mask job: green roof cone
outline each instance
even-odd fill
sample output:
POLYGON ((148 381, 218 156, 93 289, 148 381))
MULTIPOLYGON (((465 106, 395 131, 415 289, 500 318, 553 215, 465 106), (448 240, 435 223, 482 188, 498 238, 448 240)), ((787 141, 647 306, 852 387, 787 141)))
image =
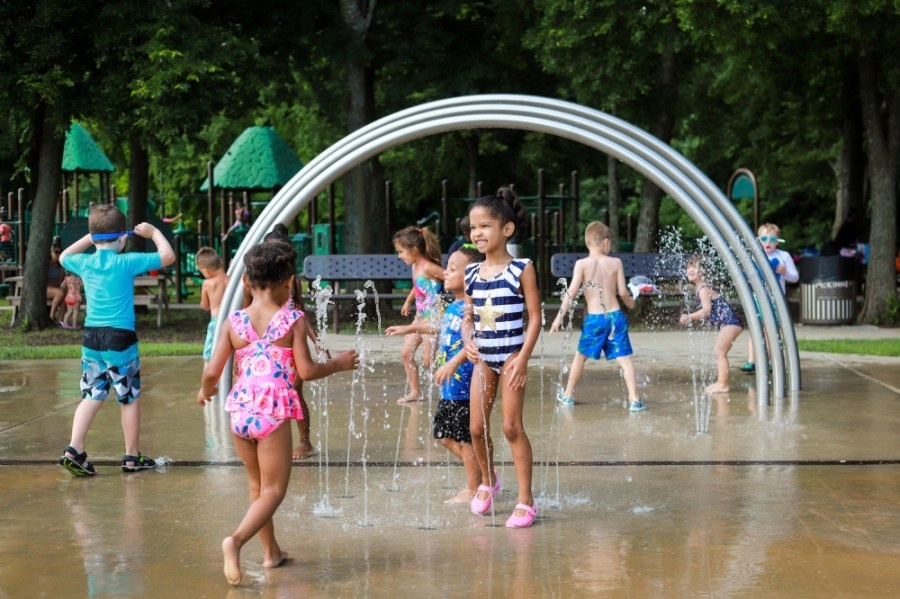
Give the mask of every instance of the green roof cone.
POLYGON ((106 155, 83 126, 73 121, 66 135, 62 165, 62 170, 69 172, 114 172, 115 168, 106 155))
MULTIPOLYGON (((215 167, 213 173, 215 188, 250 190, 271 190, 282 187, 302 168, 303 164, 293 151, 272 127, 253 126, 248 128, 235 140, 215 167)), ((209 183, 208 178, 201 186, 201 191, 207 191, 209 183)))

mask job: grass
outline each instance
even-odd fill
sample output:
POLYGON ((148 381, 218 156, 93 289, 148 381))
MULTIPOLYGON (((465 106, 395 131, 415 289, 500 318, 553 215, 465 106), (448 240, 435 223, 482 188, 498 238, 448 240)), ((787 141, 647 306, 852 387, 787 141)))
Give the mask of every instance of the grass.
MULTIPOLYGON (((144 310, 137 315, 137 331, 140 342, 140 349, 142 357, 181 356, 201 356, 209 316, 198 308, 170 310, 161 328, 156 327, 155 312, 144 310)), ((7 360, 79 359, 81 355, 81 337, 79 331, 69 331, 56 328, 27 334, 0 324, 0 359, 7 360)), ((798 346, 801 351, 900 357, 900 335, 896 338, 871 340, 854 339, 798 340, 798 346)), ((408 322, 409 320, 389 311, 383 314, 382 327, 398 323, 408 322)), ((341 316, 342 333, 354 333, 352 315, 341 316)), ((374 321, 373 317, 367 320, 367 331, 374 321)), ((634 328, 639 331, 642 325, 638 320, 634 328)), ((0 312, 0 319, 7 317, 7 312, 0 312)))
MULTIPOLYGON (((209 314, 198 309, 180 310, 169 310, 161 328, 156 328, 156 312, 139 308, 136 321, 136 328, 140 344, 141 357, 178 356, 201 356, 209 314)), ((25 333, 7 326, 0 325, 0 360, 77 359, 81 357, 81 332, 53 328, 41 331, 25 333)), ((8 318, 8 312, 1 312, 0 318, 8 318)))
POLYGON ((873 340, 855 339, 798 340, 798 346, 801 351, 807 351, 844 354, 852 354, 896 357, 900 357, 900 337, 891 339, 877 339, 873 340))

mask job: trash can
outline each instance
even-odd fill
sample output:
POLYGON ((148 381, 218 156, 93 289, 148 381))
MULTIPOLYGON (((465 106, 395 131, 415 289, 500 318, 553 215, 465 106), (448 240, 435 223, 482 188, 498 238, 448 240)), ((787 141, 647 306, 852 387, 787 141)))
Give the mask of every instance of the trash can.
POLYGON ((799 268, 800 296, 800 321, 805 324, 850 324, 856 321, 856 262, 854 258, 834 256, 801 257, 799 268))

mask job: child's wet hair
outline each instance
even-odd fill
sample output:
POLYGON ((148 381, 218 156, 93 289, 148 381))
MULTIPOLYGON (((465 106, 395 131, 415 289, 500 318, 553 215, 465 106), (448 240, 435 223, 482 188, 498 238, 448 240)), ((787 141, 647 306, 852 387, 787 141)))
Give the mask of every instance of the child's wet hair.
POLYGON ((525 219, 525 210, 519 199, 513 190, 507 186, 503 186, 498 189, 496 195, 483 197, 475 201, 470 208, 470 211, 477 207, 485 209, 491 216, 500 220, 502 225, 512 222, 516 229, 510 239, 515 239, 521 230, 525 219))
POLYGON ((409 226, 395 233, 393 240, 394 244, 406 249, 413 249, 433 263, 441 265, 441 255, 439 243, 435 235, 426 227, 409 226))
POLYGON ((250 248, 244 256, 243 261, 246 267, 245 274, 251 286, 260 289, 266 289, 283 282, 296 274, 296 267, 297 253, 290 244, 278 241, 257 244, 250 248))

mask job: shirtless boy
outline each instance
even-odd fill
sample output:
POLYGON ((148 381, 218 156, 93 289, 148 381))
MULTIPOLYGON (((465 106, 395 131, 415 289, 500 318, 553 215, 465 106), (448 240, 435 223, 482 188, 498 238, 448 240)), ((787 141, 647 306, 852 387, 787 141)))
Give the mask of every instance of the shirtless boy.
POLYGON ((225 271, 223 261, 216 251, 210 247, 201 247, 197 253, 195 261, 199 272, 205 277, 201 287, 201 309, 210 311, 210 317, 203 352, 204 364, 210 360, 217 318, 223 296, 229 281, 229 277, 225 271))
POLYGON ((626 285, 622 260, 610 256, 611 238, 609 229, 603 222, 595 221, 587 225, 585 232, 585 241, 590 256, 576 261, 571 282, 563 297, 560 309, 550 328, 551 333, 559 330, 573 300, 583 290, 586 312, 577 351, 572 363, 565 391, 558 391, 557 400, 564 405, 573 405, 575 388, 583 374, 585 361, 589 358, 598 360, 603 352, 608 360, 615 359, 622 370, 629 397, 629 408, 632 413, 646 410, 646 404, 637 396, 635 372, 631 357, 633 352, 628 333, 628 322, 620 308, 619 296, 628 308, 634 308, 634 300, 629 293, 626 285))

